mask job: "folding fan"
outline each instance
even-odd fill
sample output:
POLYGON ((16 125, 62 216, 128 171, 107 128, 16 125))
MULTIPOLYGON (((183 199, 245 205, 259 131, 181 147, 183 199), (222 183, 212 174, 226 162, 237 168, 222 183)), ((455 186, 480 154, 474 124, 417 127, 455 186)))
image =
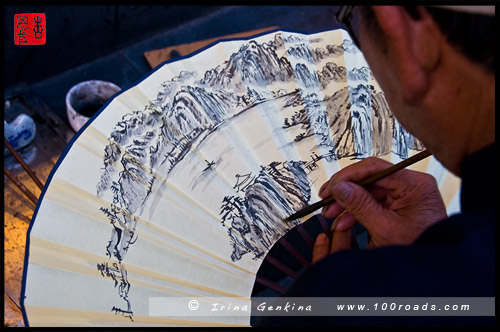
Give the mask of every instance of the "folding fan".
MULTIPOLYGON (((250 298, 258 269, 273 244, 292 228, 307 219, 286 223, 281 220, 306 205, 318 200, 319 186, 342 167, 368 156, 380 156, 395 163, 423 149, 422 144, 409 135, 391 114, 383 95, 362 55, 345 31, 341 29, 308 35, 294 32, 276 31, 244 40, 225 40, 177 61, 163 64, 137 84, 113 97, 70 143, 53 172, 35 212, 28 239, 23 294, 24 316, 30 325, 151 326, 249 325, 249 315, 232 317, 150 315, 151 299, 202 298, 233 297, 242 301, 250 298)), ((413 168, 429 172, 436 177, 450 214, 458 210, 459 180, 449 173, 433 158, 417 163, 413 168)))

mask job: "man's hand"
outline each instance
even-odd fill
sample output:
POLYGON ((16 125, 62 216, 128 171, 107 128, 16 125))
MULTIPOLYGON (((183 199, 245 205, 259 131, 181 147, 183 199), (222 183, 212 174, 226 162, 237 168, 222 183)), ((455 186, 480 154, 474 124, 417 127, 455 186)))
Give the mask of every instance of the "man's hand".
MULTIPOLYGON (((366 177, 391 166, 389 162, 374 157, 370 157, 347 167, 336 173, 321 187, 319 196, 323 198, 333 195, 337 202, 323 208, 323 215, 328 218, 336 218, 344 209, 348 212, 337 222, 330 251, 349 248, 342 245, 347 237, 347 232, 359 221, 370 233, 371 239, 368 248, 390 245, 408 245, 413 243, 423 231, 433 224, 447 217, 446 209, 439 192, 435 179, 430 174, 404 169, 378 181, 370 186, 363 188, 355 184, 366 177), (334 244, 340 238, 340 245, 334 244)), ((325 244, 317 244, 320 239, 318 236, 314 261, 324 257, 323 252, 319 247, 324 248, 325 244)))
MULTIPOLYGON (((324 233, 319 234, 316 240, 313 248, 312 259, 313 264, 332 253, 334 253, 341 250, 352 249, 351 244, 352 239, 351 234, 351 229, 342 232, 338 231, 334 231, 332 234, 331 244, 329 237, 324 233)), ((334 224, 340 221, 343 218, 339 216, 339 218, 333 222, 334 224)))

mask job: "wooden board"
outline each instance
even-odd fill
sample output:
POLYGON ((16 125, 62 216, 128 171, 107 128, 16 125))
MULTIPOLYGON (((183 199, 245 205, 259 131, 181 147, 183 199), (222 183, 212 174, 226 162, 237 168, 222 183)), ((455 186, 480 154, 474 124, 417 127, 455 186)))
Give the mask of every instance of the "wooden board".
POLYGON ((268 27, 266 28, 258 29, 214 38, 183 44, 166 47, 165 48, 148 51, 145 52, 144 55, 151 68, 155 68, 156 67, 163 62, 171 59, 177 56, 184 56, 196 51, 216 41, 221 39, 236 38, 243 38, 262 33, 268 31, 274 30, 280 27, 268 27))

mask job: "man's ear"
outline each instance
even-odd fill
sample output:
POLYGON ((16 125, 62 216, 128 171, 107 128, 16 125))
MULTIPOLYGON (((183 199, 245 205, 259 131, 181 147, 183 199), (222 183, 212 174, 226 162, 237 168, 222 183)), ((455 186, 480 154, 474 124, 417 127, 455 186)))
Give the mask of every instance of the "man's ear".
POLYGON ((399 81, 400 92, 403 99, 406 103, 413 104, 418 103, 429 89, 429 83, 430 76, 438 64, 441 56, 441 33, 429 13, 422 8, 418 8, 419 18, 414 18, 401 6, 372 6, 373 10, 379 25, 384 35, 387 47, 389 60, 394 67, 395 76, 399 81))

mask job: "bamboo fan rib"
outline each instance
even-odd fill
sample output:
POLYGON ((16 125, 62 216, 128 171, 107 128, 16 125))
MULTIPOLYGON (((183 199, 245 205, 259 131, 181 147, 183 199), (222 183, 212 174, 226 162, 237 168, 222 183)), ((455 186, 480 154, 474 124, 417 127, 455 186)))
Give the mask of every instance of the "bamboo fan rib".
MULTIPOLYGON (((306 218, 287 224, 281 220, 306 205, 317 201, 319 187, 339 169, 368 156, 378 156, 395 163, 421 150, 423 146, 403 129, 390 112, 386 101, 366 62, 345 31, 336 30, 307 35, 293 32, 277 31, 245 40, 223 41, 181 60, 164 64, 137 84, 112 99, 70 145, 54 171, 35 213, 29 235, 23 292, 25 317, 30 325, 95 326, 249 326, 250 316, 150 316, 151 299, 186 297, 209 298, 230 297, 248 303, 260 265, 277 240, 306 218)), ((433 159, 412 166, 436 177, 450 214, 458 210, 459 181, 433 159)))

